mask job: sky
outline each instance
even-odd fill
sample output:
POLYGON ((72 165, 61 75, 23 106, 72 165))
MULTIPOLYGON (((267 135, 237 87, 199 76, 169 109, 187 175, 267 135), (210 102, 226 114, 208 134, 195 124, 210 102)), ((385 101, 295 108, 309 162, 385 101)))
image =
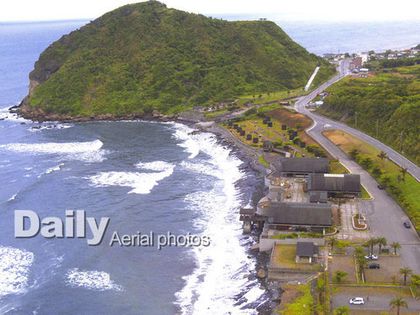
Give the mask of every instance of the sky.
MULTIPOLYGON (((322 21, 326 22, 389 21, 420 20, 420 0, 398 0, 397 2, 388 0, 353 0, 349 1, 341 0, 161 0, 169 7, 175 8, 190 12, 199 13, 209 16, 217 17, 246 18, 253 19, 264 17, 272 20, 297 21, 322 21)), ((38 21, 84 19, 94 19, 111 10, 126 4, 141 1, 119 0, 0 0, 0 22, 15 21, 38 21)))

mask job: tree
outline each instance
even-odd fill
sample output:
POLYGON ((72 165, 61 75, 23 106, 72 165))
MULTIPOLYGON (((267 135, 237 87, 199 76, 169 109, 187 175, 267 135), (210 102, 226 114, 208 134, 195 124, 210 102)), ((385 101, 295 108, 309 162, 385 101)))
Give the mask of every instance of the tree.
POLYGON ((391 248, 392 247, 394 251, 394 255, 397 255, 397 250, 401 248, 401 246, 398 242, 394 242, 391 244, 391 248))
POLYGON ((358 266, 359 274, 361 276, 363 275, 365 266, 366 266, 367 260, 365 257, 365 252, 363 248, 359 246, 358 245, 355 249, 355 258, 357 266, 358 266))
POLYGON ((411 274, 412 274, 412 270, 411 269, 407 267, 400 268, 400 271, 399 271, 402 276, 403 276, 404 282, 403 282, 405 286, 407 283, 407 276, 411 274))
POLYGON ((379 178, 382 174, 382 170, 377 166, 375 166, 372 170, 372 174, 375 178, 379 178))
POLYGON ((372 159, 368 157, 363 159, 362 159, 361 163, 360 161, 361 166, 368 170, 369 169, 372 167, 373 163, 372 159))
POLYGON ((387 245, 387 241, 385 237, 378 237, 376 240, 377 245, 378 243, 379 249, 379 253, 383 252, 382 251, 382 246, 386 246, 387 245))
POLYGON ((350 308, 347 306, 339 306, 341 307, 337 307, 334 311, 334 315, 346 315, 350 314, 350 308))
POLYGON ((384 187, 388 187, 391 181, 391 178, 388 176, 384 176, 381 178, 381 182, 384 187))
POLYGON ((360 152, 356 149, 352 149, 349 153, 350 157, 354 160, 356 160, 359 155, 360 152))
POLYGON ((405 181, 405 176, 407 172, 407 168, 400 168, 400 172, 402 177, 402 181, 405 181))
POLYGON ((334 248, 334 247, 337 243, 338 241, 336 237, 334 236, 329 239, 329 243, 331 247, 331 252, 333 252, 334 248))
POLYGON ((383 151, 381 151, 377 156, 382 160, 385 160, 383 159, 387 158, 387 154, 383 151))
POLYGON ((348 274, 349 273, 339 270, 337 270, 334 275, 334 278, 337 283, 341 283, 348 274))
POLYGON ((373 253, 373 249, 374 247, 378 242, 376 238, 370 237, 372 238, 370 238, 366 241, 365 246, 369 249, 369 253, 371 254, 373 253))
POLYGON ((391 300, 389 305, 391 306, 391 309, 396 309, 397 311, 397 315, 401 314, 400 313, 400 308, 403 307, 407 308, 408 306, 407 302, 402 298, 400 297, 395 297, 395 298, 391 300))

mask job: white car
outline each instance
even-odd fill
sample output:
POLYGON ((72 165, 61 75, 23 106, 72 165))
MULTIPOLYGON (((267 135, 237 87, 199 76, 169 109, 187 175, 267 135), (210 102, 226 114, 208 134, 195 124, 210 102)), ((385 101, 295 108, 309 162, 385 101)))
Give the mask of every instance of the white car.
POLYGON ((368 260, 378 260, 378 256, 373 254, 369 254, 371 255, 369 255, 364 257, 368 260))
POLYGON ((365 301, 364 303, 364 298, 360 297, 353 297, 355 298, 351 298, 349 301, 350 304, 357 305, 364 305, 365 301))

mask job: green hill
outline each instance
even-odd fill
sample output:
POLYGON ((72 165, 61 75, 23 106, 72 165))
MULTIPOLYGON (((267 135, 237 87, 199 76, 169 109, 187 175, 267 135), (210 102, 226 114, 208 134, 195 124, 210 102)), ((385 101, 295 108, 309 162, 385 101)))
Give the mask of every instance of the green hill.
POLYGON ((362 130, 404 154, 418 164, 420 164, 420 65, 389 68, 382 67, 389 62, 383 62, 376 66, 377 70, 374 75, 367 78, 348 78, 329 88, 330 95, 325 99, 325 103, 320 110, 320 112, 335 119, 344 121, 348 124, 362 130))
POLYGON ((289 38, 275 23, 267 21, 240 21, 230 22, 168 8, 157 0, 124 6, 110 12, 55 42, 42 53, 30 75, 30 91, 21 108, 23 116, 34 118, 45 117, 97 117, 105 114, 121 117, 129 115, 141 116, 155 109, 165 113, 172 112, 196 105, 204 105, 232 99, 244 94, 268 92, 303 87, 317 64, 322 64, 318 80, 329 77, 335 70, 320 58, 308 52, 289 38))

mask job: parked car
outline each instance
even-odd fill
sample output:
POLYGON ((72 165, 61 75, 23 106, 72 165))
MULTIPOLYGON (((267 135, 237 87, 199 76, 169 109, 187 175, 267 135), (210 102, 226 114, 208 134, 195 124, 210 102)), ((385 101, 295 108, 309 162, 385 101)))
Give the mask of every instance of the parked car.
POLYGON ((381 190, 384 190, 385 188, 385 186, 381 185, 376 186, 381 190))
POLYGON ((403 224, 405 228, 411 228, 411 225, 409 221, 405 221, 403 224))
POLYGON ((355 298, 351 298, 349 301, 350 304, 358 305, 362 305, 366 302, 364 302, 364 298, 360 297, 353 297, 355 298))
POLYGON ((369 269, 380 269, 380 264, 376 263, 370 263, 368 266, 369 269))
POLYGON ((370 260, 378 260, 378 256, 373 254, 371 254, 364 257, 367 259, 370 260))

